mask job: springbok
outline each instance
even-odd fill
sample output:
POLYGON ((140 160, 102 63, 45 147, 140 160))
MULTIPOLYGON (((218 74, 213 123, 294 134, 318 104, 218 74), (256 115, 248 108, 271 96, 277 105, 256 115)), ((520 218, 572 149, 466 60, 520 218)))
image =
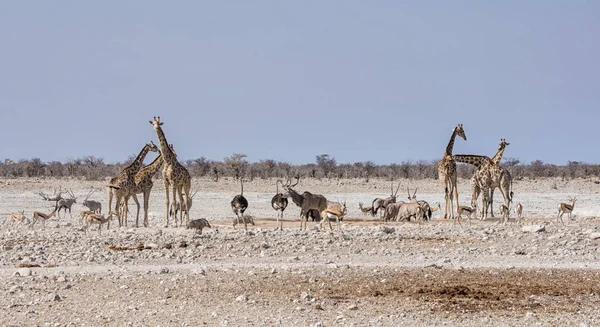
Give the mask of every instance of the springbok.
POLYGON ((523 208, 523 206, 520 202, 516 204, 514 209, 515 213, 517 216, 518 221, 520 221, 522 216, 523 208))
POLYGON ((371 206, 367 207, 364 207, 362 202, 359 202, 359 208, 364 215, 367 216, 369 214, 371 214, 372 208, 371 206))
POLYGON ((391 190, 392 192, 389 198, 377 198, 373 200, 372 204, 371 213, 373 218, 380 208, 381 208, 385 209, 389 204, 397 202, 396 201, 396 197, 400 186, 400 182, 397 188, 395 192, 394 193, 393 186, 393 181, 391 185, 391 190))
POLYGON ((510 210, 509 209, 505 204, 501 204, 499 208, 499 212, 501 216, 501 221, 499 222, 503 222, 505 224, 509 219, 510 210))
POLYGON ((297 206, 301 208, 300 219, 300 228, 302 231, 303 225, 306 230, 308 211, 312 209, 316 209, 319 213, 327 208, 327 199, 323 195, 317 194, 313 194, 307 191, 306 191, 301 194, 298 193, 293 189, 299 182, 300 177, 297 174, 296 179, 296 183, 292 185, 290 179, 288 179, 287 184, 282 186, 287 190, 286 195, 292 198, 292 200, 297 206))
POLYGON ((85 228, 85 232, 87 235, 89 227, 93 224, 99 224, 98 230, 99 234, 100 235, 101 235, 101 231, 102 225, 106 223, 107 225, 107 229, 109 229, 109 223, 113 216, 118 216, 118 213, 113 211, 109 213, 109 216, 105 218, 103 215, 94 213, 88 214, 85 217, 86 224, 85 228))
POLYGON ((95 189, 91 189, 86 196, 81 205, 86 207, 91 211, 100 214, 102 210, 102 205, 99 201, 89 200, 89 197, 96 191, 95 189))
POLYGON ((321 212, 321 220, 319 226, 319 230, 322 230, 322 226, 325 219, 328 223, 331 230, 333 230, 331 223, 331 219, 336 219, 339 231, 341 232, 341 224, 340 222, 346 214, 346 207, 345 202, 341 203, 335 202, 340 206, 333 206, 327 208, 321 212))
POLYGON ((54 216, 57 211, 57 210, 56 206, 51 213, 47 214, 37 211, 34 212, 32 216, 32 221, 30 225, 30 226, 33 230, 35 223, 39 220, 43 221, 42 222, 44 230, 45 228, 45 224, 46 220, 47 220, 54 216))
POLYGON ((25 216, 24 211, 23 209, 22 211, 21 211, 17 213, 11 213, 8 218, 8 221, 6 221, 10 224, 18 223, 28 225, 29 223, 29 219, 25 216))
POLYGON ((564 226, 564 223, 562 219, 563 214, 567 213, 568 215, 569 220, 571 220, 572 213, 573 209, 574 211, 575 203, 578 200, 575 198, 569 198, 570 204, 566 203, 560 203, 558 207, 558 211, 557 222, 560 221, 564 226))
POLYGON ((276 229, 282 230, 282 224, 283 220, 284 212, 288 204, 288 199, 284 194, 279 192, 279 183, 283 184, 283 180, 276 180, 276 193, 273 197, 271 201, 271 205, 273 209, 277 211, 277 225, 276 229))
MULTIPOLYGON (((247 221, 244 217, 244 212, 248 207, 248 203, 247 199, 243 196, 243 178, 240 178, 241 188, 241 192, 238 196, 237 194, 230 203, 233 211, 236 214, 237 218, 237 222, 243 221, 245 230, 247 231, 247 221)), ((234 229, 236 225, 237 224, 234 224, 234 229)))
POLYGON ((474 217, 476 216, 476 208, 474 204, 472 207, 459 205, 457 208, 458 218, 456 219, 463 219, 462 215, 465 214, 469 219, 469 221, 474 217))

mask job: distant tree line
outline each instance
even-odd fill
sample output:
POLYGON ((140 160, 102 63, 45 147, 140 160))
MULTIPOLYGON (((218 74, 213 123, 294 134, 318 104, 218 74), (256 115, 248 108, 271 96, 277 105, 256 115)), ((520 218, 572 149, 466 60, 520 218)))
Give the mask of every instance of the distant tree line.
MULTIPOLYGON (((304 177, 323 179, 347 179, 356 178, 368 180, 373 178, 390 180, 403 179, 438 179, 437 161, 406 161, 384 165, 377 165, 371 161, 339 164, 334 157, 324 154, 316 156, 314 163, 296 165, 268 159, 248 163, 246 154, 235 153, 221 161, 209 160, 203 157, 182 162, 193 177, 210 177, 214 180, 224 177, 253 179, 284 178, 298 174, 304 177)), ((30 177, 73 177, 91 180, 99 180, 115 176, 127 165, 131 163, 135 156, 122 163, 108 164, 101 158, 87 156, 82 158, 70 159, 65 163, 56 161, 44 162, 38 158, 15 161, 7 159, 0 163, 0 177, 7 178, 30 177)), ((525 164, 514 158, 504 158, 502 165, 508 169, 515 180, 526 178, 533 179, 548 177, 561 177, 565 179, 596 177, 600 175, 600 165, 571 161, 566 165, 548 164, 538 160, 525 164)), ((458 178, 470 178, 475 171, 475 167, 465 164, 458 164, 458 178)), ((157 177, 161 175, 159 170, 157 177)))

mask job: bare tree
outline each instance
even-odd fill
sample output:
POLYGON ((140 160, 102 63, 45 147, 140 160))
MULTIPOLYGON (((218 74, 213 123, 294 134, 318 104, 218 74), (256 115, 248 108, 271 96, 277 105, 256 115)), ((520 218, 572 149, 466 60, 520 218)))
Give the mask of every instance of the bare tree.
POLYGON ((335 169, 337 164, 335 158, 331 157, 327 154, 322 154, 317 156, 316 157, 316 163, 323 173, 323 176, 327 178, 329 177, 331 172, 335 169))
POLYGON ((225 164, 228 168, 232 176, 237 180, 244 177, 248 166, 248 163, 246 159, 247 155, 242 153, 235 153, 231 156, 225 158, 225 164))

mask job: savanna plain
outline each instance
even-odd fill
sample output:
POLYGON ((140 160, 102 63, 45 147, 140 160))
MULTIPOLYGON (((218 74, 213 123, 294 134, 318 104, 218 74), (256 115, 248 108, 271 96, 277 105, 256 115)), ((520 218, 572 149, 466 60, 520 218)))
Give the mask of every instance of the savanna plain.
MULTIPOLYGON (((213 226, 200 232, 180 227, 165 227, 165 194, 161 179, 156 180, 149 202, 149 227, 135 227, 135 207, 130 200, 128 227, 119 227, 116 220, 100 234, 96 224, 86 233, 78 217, 83 199, 91 188, 99 190, 90 197, 103 203, 103 213, 107 212, 106 181, 25 178, 0 180, 0 213, 5 221, 9 214, 23 210, 29 218, 35 210, 48 213, 53 203, 43 200, 36 192, 52 193, 53 188, 71 189, 78 199, 71 213, 47 221, 45 228, 6 222, 0 224, 0 277, 2 281, 0 301, 0 326, 397 326, 401 325, 424 326, 600 326, 600 186, 592 179, 546 179, 513 181, 514 201, 524 204, 523 221, 517 225, 514 212, 507 224, 498 224, 498 218, 463 220, 461 224, 442 219, 443 213, 434 211, 432 220, 420 224, 413 222, 386 222, 363 214, 358 207, 359 201, 369 205, 374 198, 390 196, 390 182, 384 180, 340 179, 302 179, 295 190, 324 194, 330 201, 346 201, 349 210, 340 230, 316 230, 310 221, 306 231, 300 231, 299 208, 291 201, 285 212, 283 231, 275 230, 275 212, 269 203, 275 192, 275 180, 255 179, 244 184, 244 195, 250 203, 246 213, 255 219, 247 233, 239 225, 233 228, 230 201, 239 191, 239 182, 229 179, 192 179, 192 191, 197 189, 190 218, 206 218, 213 226), (564 225, 556 222, 558 204, 572 197, 578 197, 571 221, 566 216, 564 225)), ((418 190, 416 198, 444 206, 442 188, 437 180, 400 180, 398 200, 405 200, 407 187, 418 190)), ((470 204, 469 180, 458 180, 460 204, 470 204)), ((496 216, 502 195, 496 190, 494 202, 496 216)))

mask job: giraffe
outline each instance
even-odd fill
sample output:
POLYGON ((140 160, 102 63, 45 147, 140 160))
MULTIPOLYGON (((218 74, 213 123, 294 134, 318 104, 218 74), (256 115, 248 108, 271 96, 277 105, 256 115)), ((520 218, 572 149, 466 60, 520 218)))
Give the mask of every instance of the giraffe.
MULTIPOLYGON (((479 169, 486 164, 498 167, 504 153, 506 146, 511 145, 505 139, 501 139, 499 143, 498 151, 491 159, 487 157, 483 156, 477 157, 482 160, 482 164, 476 163, 477 168, 479 169)), ((470 183, 472 190, 471 206, 476 208, 476 202, 481 192, 481 188, 478 184, 478 178, 476 172, 471 179, 470 183)), ((491 216, 494 217, 493 208, 493 196, 495 187, 499 187, 499 183, 498 186, 494 186, 490 185, 489 194, 489 201, 487 204, 491 213, 491 216)), ((456 155, 455 158, 462 158, 463 155, 456 155)))
POLYGON ((455 139, 457 135, 461 137, 466 141, 467 139, 462 124, 459 124, 454 128, 442 160, 438 163, 438 176, 444 188, 445 196, 445 208, 444 219, 450 218, 454 218, 453 195, 455 196, 456 205, 459 205, 458 201, 457 180, 456 163, 453 159, 452 154, 455 139))
MULTIPOLYGON (((163 159, 162 175, 165 187, 166 199, 166 222, 165 227, 168 227, 169 219, 169 185, 172 189, 173 195, 173 200, 171 204, 175 211, 176 196, 179 195, 179 201, 181 204, 182 209, 180 212, 180 225, 183 226, 183 208, 185 208, 186 222, 186 226, 189 221, 189 213, 188 200, 190 196, 191 181, 191 177, 187 169, 178 162, 175 154, 169 146, 167 140, 161 127, 164 123, 160 121, 160 117, 154 117, 153 121, 150 121, 159 139, 161 155, 163 159), (185 192, 185 202, 182 192, 185 192), (185 207, 182 205, 185 203, 185 207)), ((177 217, 174 217, 174 222, 176 228, 177 226, 177 217)))
POLYGON ((135 186, 134 178, 136 173, 140 170, 143 165, 143 162, 148 152, 158 152, 158 147, 151 141, 143 147, 138 155, 130 165, 121 170, 118 176, 111 179, 108 184, 108 191, 109 213, 111 210, 113 196, 116 200, 114 211, 119 212, 119 226, 121 226, 123 217, 125 226, 127 226, 127 217, 120 211, 121 207, 121 202, 130 191, 129 190, 135 186))
MULTIPOLYGON (((144 209, 144 215, 143 226, 148 228, 148 216, 149 198, 153 185, 153 177, 163 164, 162 155, 160 152, 153 162, 141 168, 136 174, 134 178, 135 186, 130 191, 131 193, 125 196, 125 204, 126 208, 129 197, 132 197, 137 206, 136 219, 136 227, 138 227, 140 206, 139 202, 137 198, 137 194, 143 193, 144 209)), ((175 152, 172 143, 170 146, 172 151, 175 152)))
POLYGON ((487 218, 490 189, 497 187, 500 189, 505 201, 504 206, 509 207, 513 194, 511 190, 512 184, 512 179, 510 173, 504 168, 493 164, 492 160, 487 156, 475 155, 453 155, 454 161, 466 163, 476 166, 478 169, 475 174, 474 178, 481 191, 482 197, 482 210, 481 214, 482 218, 487 218))

